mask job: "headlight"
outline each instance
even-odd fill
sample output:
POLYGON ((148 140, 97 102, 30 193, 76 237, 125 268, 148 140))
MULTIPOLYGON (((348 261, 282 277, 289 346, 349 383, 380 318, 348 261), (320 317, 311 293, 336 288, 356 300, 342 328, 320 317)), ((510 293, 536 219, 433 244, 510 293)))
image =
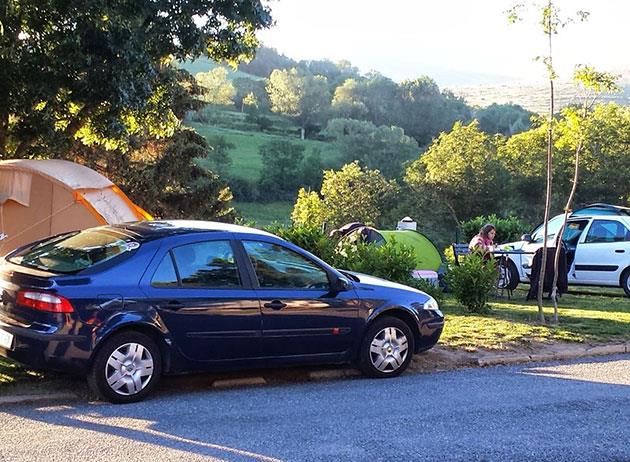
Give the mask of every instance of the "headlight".
POLYGON ((436 311, 440 312, 439 307, 437 301, 432 297, 429 296, 429 300, 426 301, 423 306, 425 310, 436 311))

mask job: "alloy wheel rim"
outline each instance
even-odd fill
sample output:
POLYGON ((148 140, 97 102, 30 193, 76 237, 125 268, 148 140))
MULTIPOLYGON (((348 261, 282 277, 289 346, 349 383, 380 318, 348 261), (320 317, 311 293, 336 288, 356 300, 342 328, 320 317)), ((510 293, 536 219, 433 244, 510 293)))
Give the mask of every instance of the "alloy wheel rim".
POLYGON ((370 347, 370 358, 373 366, 379 371, 385 373, 391 373, 396 371, 403 365, 408 353, 408 340, 405 334, 400 330, 394 327, 386 327, 377 333, 372 340, 370 347))
POLYGON ((114 350, 108 359, 105 369, 105 378, 110 388, 116 393, 123 396, 129 396, 137 394, 145 388, 149 383, 152 377, 154 369, 154 362, 151 354, 148 349, 138 343, 126 343, 114 350))

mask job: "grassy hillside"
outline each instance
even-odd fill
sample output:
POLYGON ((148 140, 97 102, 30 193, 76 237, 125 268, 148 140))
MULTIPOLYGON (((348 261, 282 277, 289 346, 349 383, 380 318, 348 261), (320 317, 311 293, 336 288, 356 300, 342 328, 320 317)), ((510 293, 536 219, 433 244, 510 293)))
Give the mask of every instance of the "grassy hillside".
POLYGON ((263 203, 245 202, 234 202, 233 206, 236 209, 240 216, 244 218, 246 222, 253 221, 257 227, 260 227, 275 223, 289 224, 291 212, 294 204, 290 201, 280 201, 278 202, 263 203))
POLYGON ((228 79, 233 80, 237 78, 248 78, 254 80, 264 80, 263 78, 239 71, 234 71, 231 67, 218 64, 208 58, 203 57, 192 61, 187 61, 178 63, 178 66, 183 69, 194 75, 200 72, 207 72, 217 67, 225 67, 228 71, 228 79))
MULTIPOLYGON (((272 140, 289 140, 297 144, 305 145, 305 155, 313 149, 321 149, 323 162, 334 166, 337 162, 338 153, 334 151, 331 143, 312 140, 301 141, 298 137, 291 137, 252 131, 238 130, 190 122, 187 125, 196 129, 198 133, 207 138, 218 135, 223 137, 229 142, 235 145, 235 149, 231 150, 232 163, 230 175, 255 182, 259 180, 262 163, 259 153, 260 146, 272 140)), ((202 160, 199 165, 205 165, 202 160)))

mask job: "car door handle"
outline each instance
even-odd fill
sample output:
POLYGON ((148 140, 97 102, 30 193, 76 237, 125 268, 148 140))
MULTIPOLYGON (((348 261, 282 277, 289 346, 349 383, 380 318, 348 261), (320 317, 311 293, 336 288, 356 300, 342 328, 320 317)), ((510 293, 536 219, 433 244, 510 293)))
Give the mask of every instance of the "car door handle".
POLYGON ((172 300, 161 306, 165 309, 175 311, 184 307, 184 304, 175 300, 172 300))
POLYGON ((270 308, 276 310, 280 310, 286 307, 288 305, 278 300, 274 300, 272 301, 264 304, 263 306, 266 308, 270 308))
POLYGON ((616 248, 615 253, 625 253, 625 250, 623 249, 617 249, 616 248))

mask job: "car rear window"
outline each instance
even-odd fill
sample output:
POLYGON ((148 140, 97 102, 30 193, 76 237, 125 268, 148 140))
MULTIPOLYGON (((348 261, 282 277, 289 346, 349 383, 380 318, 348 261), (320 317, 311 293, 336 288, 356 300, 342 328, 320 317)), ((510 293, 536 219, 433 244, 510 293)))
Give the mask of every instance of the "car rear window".
POLYGON ((125 252, 138 248, 140 244, 129 237, 111 230, 97 228, 59 236, 39 243, 12 256, 7 260, 18 265, 60 273, 75 273, 111 259, 125 252))

